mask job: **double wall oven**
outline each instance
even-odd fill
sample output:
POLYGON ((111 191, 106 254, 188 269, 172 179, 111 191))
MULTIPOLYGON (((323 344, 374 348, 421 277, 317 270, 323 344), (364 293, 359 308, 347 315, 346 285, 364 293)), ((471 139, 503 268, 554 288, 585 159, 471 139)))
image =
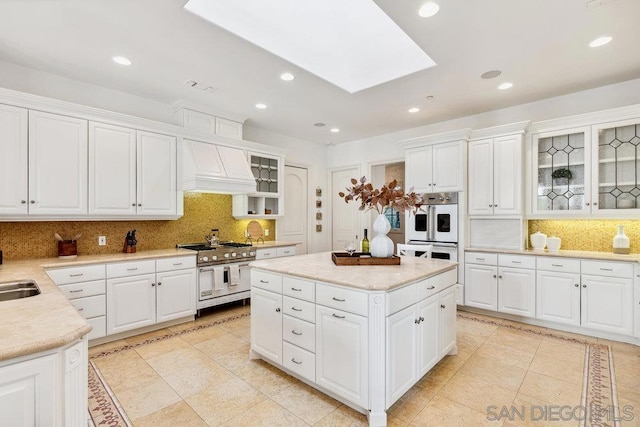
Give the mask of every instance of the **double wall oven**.
POLYGON ((212 245, 202 243, 180 244, 176 247, 197 251, 198 285, 198 298, 197 305, 198 315, 202 309, 233 301, 242 300, 250 297, 250 278, 248 264, 255 259, 255 249, 249 244, 230 242, 222 242, 212 245))
MULTIPOLYGON (((405 231, 406 243, 415 244, 433 245, 432 258, 446 259, 457 262, 458 258, 458 193, 428 193, 422 195, 424 204, 416 214, 407 213, 405 231)), ((419 251, 416 255, 420 255, 419 251)))

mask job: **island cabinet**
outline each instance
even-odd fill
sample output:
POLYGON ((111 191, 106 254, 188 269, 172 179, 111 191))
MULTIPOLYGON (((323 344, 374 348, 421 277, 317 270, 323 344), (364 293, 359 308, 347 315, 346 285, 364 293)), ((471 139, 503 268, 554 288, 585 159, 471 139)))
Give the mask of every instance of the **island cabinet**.
MULTIPOLYGON (((432 272, 401 286, 380 288, 363 285, 359 287, 342 285, 326 280, 333 275, 329 272, 313 279, 314 274, 294 275, 290 268, 283 273, 276 269, 259 267, 266 265, 292 265, 291 259, 282 258, 255 262, 251 271, 252 297, 251 312, 251 359, 264 359, 325 393, 366 414, 371 425, 386 425, 386 410, 408 390, 445 355, 456 353, 456 314, 455 291, 456 275, 455 264, 428 260, 421 261, 438 266, 432 272)), ((297 257, 315 257, 319 259, 319 253, 297 257)), ((304 262, 292 263, 300 269, 304 262)), ((421 262, 412 259, 406 263, 421 262)), ((345 269, 363 269, 356 266, 345 269)))

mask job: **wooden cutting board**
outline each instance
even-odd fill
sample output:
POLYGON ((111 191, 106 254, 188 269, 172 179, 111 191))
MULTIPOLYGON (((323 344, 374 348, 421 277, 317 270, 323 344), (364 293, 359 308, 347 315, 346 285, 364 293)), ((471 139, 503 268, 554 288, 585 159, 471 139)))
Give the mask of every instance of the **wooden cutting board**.
POLYGON ((261 224, 256 221, 250 221, 247 226, 247 231, 250 237, 255 240, 256 239, 263 236, 263 229, 261 225, 261 224))

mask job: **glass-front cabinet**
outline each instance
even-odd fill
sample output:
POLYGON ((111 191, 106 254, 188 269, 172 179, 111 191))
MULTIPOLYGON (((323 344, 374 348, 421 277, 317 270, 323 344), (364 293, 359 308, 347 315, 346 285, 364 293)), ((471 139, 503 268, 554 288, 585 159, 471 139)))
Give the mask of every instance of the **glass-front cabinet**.
POLYGON ((536 133, 532 134, 532 186, 531 213, 536 216, 565 216, 589 214, 636 214, 640 208, 640 119, 633 119, 562 130, 536 133))
POLYGON ((249 219, 262 218, 264 219, 282 217, 283 213, 283 175, 284 171, 283 166, 283 158, 279 156, 253 152, 249 152, 248 155, 249 164, 256 181, 256 191, 247 195, 233 195, 233 216, 237 219, 249 219))

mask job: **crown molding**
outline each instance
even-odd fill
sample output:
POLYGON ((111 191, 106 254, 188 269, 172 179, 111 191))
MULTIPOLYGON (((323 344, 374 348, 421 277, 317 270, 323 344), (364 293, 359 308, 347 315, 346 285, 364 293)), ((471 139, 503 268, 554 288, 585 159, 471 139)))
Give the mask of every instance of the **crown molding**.
POLYGON ((631 119, 640 117, 640 103, 632 105, 587 113, 542 121, 533 122, 529 129, 529 133, 538 133, 557 130, 581 127, 616 121, 631 119))
POLYGON ((431 135, 407 139, 398 142, 406 148, 410 148, 440 143, 460 141, 468 141, 472 131, 469 127, 464 129, 431 135))
POLYGON ((527 131, 530 121, 522 121, 509 124, 490 127, 481 129, 473 130, 470 139, 476 140, 477 139, 491 138, 509 135, 523 134, 527 131))

